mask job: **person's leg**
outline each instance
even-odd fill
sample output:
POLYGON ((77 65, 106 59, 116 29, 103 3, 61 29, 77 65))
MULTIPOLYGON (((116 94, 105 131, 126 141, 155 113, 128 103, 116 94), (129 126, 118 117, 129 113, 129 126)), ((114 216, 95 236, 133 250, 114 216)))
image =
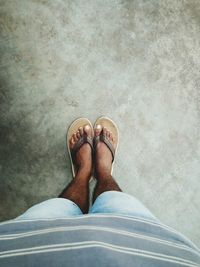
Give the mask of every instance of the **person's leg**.
POLYGON ((52 198, 47 200, 46 200, 31 207, 22 214, 14 219, 17 220, 26 220, 45 219, 66 218, 73 216, 81 215, 83 214, 79 207, 73 202, 67 199, 61 198, 52 198))
MULTIPOLYGON (((95 201, 98 196, 104 192, 109 191, 117 191, 121 192, 122 191, 117 183, 114 179, 111 174, 112 164, 112 155, 105 143, 100 141, 97 145, 95 151, 95 176, 97 180, 97 183, 94 191, 93 198, 93 202, 95 201)), ((116 148, 116 144, 111 132, 107 129, 103 127, 103 130, 101 125, 97 125, 96 129, 95 130, 95 136, 101 135, 100 134, 102 130, 105 136, 106 135, 109 140, 113 146, 115 148, 116 148)))
MULTIPOLYGON (((84 143, 80 148, 76 155, 77 173, 75 177, 71 182, 62 192, 59 196, 61 198, 65 198, 70 200, 77 204, 79 206, 83 213, 87 213, 88 212, 89 204, 89 181, 91 176, 92 170, 92 151, 91 147, 88 143, 84 143)), ((83 134, 85 132, 88 136, 92 137, 92 130, 89 125, 85 125, 83 129, 82 127, 75 133, 74 133, 70 141, 70 148, 73 149, 73 148, 83 134)))
MULTIPOLYGON (((83 213, 87 213, 89 204, 88 189, 89 180, 91 175, 92 167, 92 153, 90 145, 88 143, 84 143, 80 148, 76 154, 77 172, 76 176, 72 181, 63 191, 59 196, 59 198, 55 198, 47 200, 33 206, 21 215, 14 220, 24 220, 54 218, 63 218, 71 216, 81 215, 83 213)), ((72 149, 84 132, 90 136, 91 134, 91 130, 90 126, 86 126, 83 128, 79 128, 78 132, 74 133, 70 140, 70 148, 72 149)))
MULTIPOLYGON (((112 166, 112 154, 108 148, 103 142, 99 142, 96 147, 95 152, 95 175, 97 180, 97 184, 94 191, 93 200, 93 205, 90 210, 90 213, 94 214, 99 213, 103 213, 120 214, 142 218, 152 220, 158 222, 158 219, 138 200, 132 196, 122 192, 122 191, 117 183, 114 179, 111 174, 112 166)), ((102 128, 99 124, 95 130, 95 136, 98 136, 102 130, 109 140, 113 145, 114 149, 116 147, 115 140, 114 140, 111 132, 108 129, 102 128)))

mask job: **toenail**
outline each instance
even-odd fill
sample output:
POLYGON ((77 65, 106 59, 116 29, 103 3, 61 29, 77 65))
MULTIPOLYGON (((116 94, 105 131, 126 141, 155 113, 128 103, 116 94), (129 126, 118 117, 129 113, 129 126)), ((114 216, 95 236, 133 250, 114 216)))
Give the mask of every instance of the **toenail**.
POLYGON ((89 130, 90 128, 89 124, 88 126, 87 124, 84 128, 86 129, 84 130, 89 130))
POLYGON ((101 125, 97 125, 96 128, 98 130, 102 129, 101 128, 101 125))

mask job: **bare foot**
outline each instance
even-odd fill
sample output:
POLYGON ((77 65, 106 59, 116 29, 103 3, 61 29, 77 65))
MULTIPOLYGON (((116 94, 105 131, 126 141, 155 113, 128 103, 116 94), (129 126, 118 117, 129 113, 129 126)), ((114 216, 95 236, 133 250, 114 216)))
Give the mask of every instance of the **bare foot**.
MULTIPOLYGON (((96 149, 96 153, 95 157, 96 161, 95 165, 95 173, 97 177, 97 179, 109 177, 111 176, 112 164, 112 156, 111 152, 107 146, 104 142, 101 141, 97 144, 96 149)), ((116 143, 111 132, 107 128, 100 126, 102 125, 97 125, 94 131, 95 132, 95 136, 99 136, 103 130, 103 134, 106 135, 106 136, 115 149, 116 149, 116 143)))
MULTIPOLYGON (((77 152, 76 155, 75 165, 76 165, 78 171, 83 171, 88 175, 86 176, 91 175, 92 169, 92 151, 91 147, 88 143, 84 143, 77 152)), ((75 145, 84 133, 88 135, 89 137, 93 138, 92 134, 92 130, 90 126, 88 125, 83 126, 85 127, 80 127, 77 132, 73 134, 70 140, 70 149, 73 149, 75 145)))

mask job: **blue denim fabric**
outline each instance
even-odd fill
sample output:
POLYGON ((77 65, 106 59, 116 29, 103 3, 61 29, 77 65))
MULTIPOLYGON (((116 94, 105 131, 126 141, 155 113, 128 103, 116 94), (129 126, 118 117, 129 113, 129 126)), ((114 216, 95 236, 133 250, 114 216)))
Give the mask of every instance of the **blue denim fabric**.
MULTIPOLYGON (((141 218, 154 220, 158 221, 154 215, 138 200, 132 196, 122 192, 112 191, 107 191, 98 196, 98 197, 89 211, 90 214, 101 213, 121 214, 131 216, 139 217, 141 218)), ((37 204, 30 208, 23 214, 16 218, 18 220, 30 219, 51 218, 63 218, 68 217, 77 216, 82 214, 82 212, 78 206, 73 202, 67 199, 61 198, 53 198, 37 204)))
POLYGON ((98 196, 98 197, 91 208, 89 212, 93 214, 98 213, 105 213, 120 214, 148 219, 154 220, 158 221, 158 219, 136 198, 128 194, 122 192, 112 191, 107 191, 98 196))
POLYGON ((53 218, 62 218, 74 216, 83 214, 82 213, 82 212, 78 206, 73 202, 67 199, 61 198, 54 198, 47 200, 33 206, 21 215, 16 218, 16 220, 32 219, 53 218))

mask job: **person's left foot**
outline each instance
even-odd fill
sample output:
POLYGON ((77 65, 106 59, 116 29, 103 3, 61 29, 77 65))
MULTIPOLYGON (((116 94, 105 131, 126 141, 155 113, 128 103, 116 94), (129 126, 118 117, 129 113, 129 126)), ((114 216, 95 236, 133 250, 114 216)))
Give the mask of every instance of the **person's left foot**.
MULTIPOLYGON (((79 172, 81 170, 87 173, 89 175, 91 175, 92 169, 92 151, 91 147, 88 143, 84 143, 77 152, 76 155, 75 164, 79 172)), ((73 149, 75 145, 81 137, 84 133, 85 134, 90 137, 93 138, 92 134, 92 130, 90 126, 88 125, 83 126, 85 127, 80 127, 77 132, 73 134, 69 142, 70 142, 70 149, 73 149)))
MULTIPOLYGON (((107 177, 111 177, 112 163, 112 156, 111 152, 105 143, 101 141, 100 140, 96 146, 95 155, 96 162, 95 165, 96 178, 98 179, 107 177)), ((113 135, 110 130, 106 128, 101 125, 97 125, 94 130, 94 134, 96 138, 97 137, 103 132, 103 134, 109 141, 112 145, 115 150, 117 145, 116 140, 115 141, 113 135)))

